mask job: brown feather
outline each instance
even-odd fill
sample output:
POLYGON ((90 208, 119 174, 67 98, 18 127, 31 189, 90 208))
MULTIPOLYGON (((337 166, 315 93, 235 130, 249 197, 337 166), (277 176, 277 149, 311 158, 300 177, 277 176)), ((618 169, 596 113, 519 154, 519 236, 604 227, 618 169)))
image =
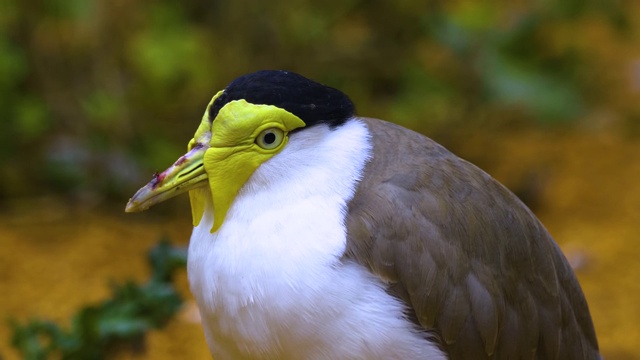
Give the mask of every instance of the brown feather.
POLYGON ((390 285, 389 292, 404 301, 410 309, 410 317, 427 331, 436 331, 451 359, 599 359, 598 345, 586 302, 574 274, 560 250, 541 223, 517 197, 480 169, 456 156, 426 137, 396 125, 375 119, 363 119, 370 130, 374 146, 372 158, 366 166, 364 175, 350 204, 347 221, 348 241, 345 256, 365 266, 390 285))

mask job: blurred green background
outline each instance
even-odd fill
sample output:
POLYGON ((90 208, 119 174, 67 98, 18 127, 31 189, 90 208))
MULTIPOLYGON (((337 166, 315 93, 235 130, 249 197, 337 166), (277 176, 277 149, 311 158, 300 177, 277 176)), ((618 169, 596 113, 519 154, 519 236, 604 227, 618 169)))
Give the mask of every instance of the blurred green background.
MULTIPOLYGON (((301 1, 35 0, 0 0, 0 294, 0 317, 45 317, 64 321, 82 304, 108 296, 108 279, 145 278, 144 252, 163 234, 184 245, 189 237, 189 212, 184 199, 160 206, 152 214, 123 216, 119 213, 132 193, 183 153, 211 96, 237 76, 260 69, 288 69, 345 91, 355 101, 358 114, 390 120, 426 134, 481 167, 511 188, 540 216, 575 266, 589 301, 606 359, 638 359, 637 346, 640 341, 640 287, 633 276, 640 273, 637 248, 640 193, 640 2, 628 0, 417 1, 361 1, 353 0, 301 1)), ((197 321, 184 314, 164 331, 150 336, 149 345, 130 357, 137 358, 208 358, 197 321)), ((19 356, 9 346, 10 331, 0 327, 0 356, 19 356)), ((178 279, 178 288, 189 298, 184 276, 178 279)))

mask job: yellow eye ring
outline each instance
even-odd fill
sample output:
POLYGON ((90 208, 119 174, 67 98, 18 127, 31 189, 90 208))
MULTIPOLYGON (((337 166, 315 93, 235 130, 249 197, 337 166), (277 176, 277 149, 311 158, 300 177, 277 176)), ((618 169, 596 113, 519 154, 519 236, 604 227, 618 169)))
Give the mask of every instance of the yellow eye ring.
POLYGON ((272 150, 276 148, 283 142, 285 133, 281 129, 277 128, 270 128, 261 132, 256 138, 255 143, 262 148, 266 150, 272 150))

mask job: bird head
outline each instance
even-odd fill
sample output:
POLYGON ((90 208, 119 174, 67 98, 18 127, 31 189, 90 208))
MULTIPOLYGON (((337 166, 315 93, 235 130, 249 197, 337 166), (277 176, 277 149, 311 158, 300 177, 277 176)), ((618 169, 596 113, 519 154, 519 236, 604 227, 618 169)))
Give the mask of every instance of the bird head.
POLYGON ((307 79, 300 75, 285 71, 260 71, 237 78, 212 98, 193 137, 188 143, 187 152, 165 171, 155 174, 152 180, 138 191, 128 202, 125 212, 143 211, 160 202, 189 191, 191 203, 194 226, 198 224, 203 216, 206 199, 201 198, 206 192, 191 191, 205 186, 209 187, 213 205, 214 220, 211 232, 217 231, 223 223, 227 213, 239 191, 261 165, 281 152, 287 145, 290 136, 301 129, 322 123, 332 127, 337 127, 353 115, 353 105, 347 96, 335 89, 307 79))

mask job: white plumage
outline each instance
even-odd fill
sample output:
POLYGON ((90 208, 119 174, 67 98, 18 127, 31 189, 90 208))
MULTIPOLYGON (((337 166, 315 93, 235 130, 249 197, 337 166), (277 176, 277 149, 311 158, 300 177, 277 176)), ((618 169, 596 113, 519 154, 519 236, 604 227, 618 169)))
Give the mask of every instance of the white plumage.
MULTIPOLYGON (((208 344, 215 359, 447 359, 405 316, 402 302, 386 293, 384 283, 359 264, 343 259, 346 243, 345 216, 348 202, 352 197, 372 149, 367 128, 362 122, 354 118, 338 129, 331 130, 324 124, 290 135, 289 143, 283 151, 260 166, 238 194, 222 227, 214 234, 210 234, 213 218, 211 196, 201 196, 208 201, 202 221, 194 230, 190 241, 188 270, 190 285, 200 308, 208 344)), ((204 188, 195 191, 211 191, 204 188)))

